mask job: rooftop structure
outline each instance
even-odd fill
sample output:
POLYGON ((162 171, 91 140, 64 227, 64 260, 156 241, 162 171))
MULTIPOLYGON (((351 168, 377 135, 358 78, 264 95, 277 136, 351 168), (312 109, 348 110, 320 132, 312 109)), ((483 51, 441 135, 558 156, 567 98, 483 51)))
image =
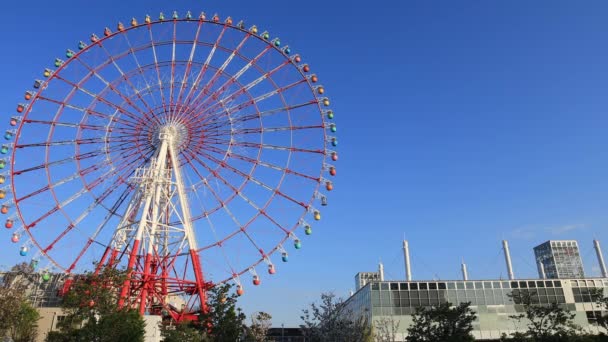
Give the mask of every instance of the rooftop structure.
POLYGON ((584 278, 585 276, 582 262, 577 241, 573 240, 550 240, 534 247, 534 251, 539 271, 539 278, 557 279, 584 278))

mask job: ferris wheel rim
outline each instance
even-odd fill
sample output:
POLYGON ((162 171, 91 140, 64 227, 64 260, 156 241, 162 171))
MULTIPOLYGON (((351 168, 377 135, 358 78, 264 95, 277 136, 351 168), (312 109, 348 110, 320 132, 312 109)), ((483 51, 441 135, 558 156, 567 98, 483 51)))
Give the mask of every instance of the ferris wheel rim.
MULTIPOLYGON (((24 118, 17 129, 14 142, 15 146, 11 153, 10 167, 11 183, 11 189, 15 203, 18 218, 23 223, 25 230, 30 237, 31 241, 40 249, 51 262, 61 269, 66 269, 55 262, 55 260, 44 251, 42 247, 29 229, 36 225, 26 225, 26 222, 21 212, 17 198, 14 181, 16 176, 22 173, 20 171, 17 175, 15 172, 14 166, 15 156, 17 152, 17 144, 21 135, 21 129, 22 129, 27 117, 42 93, 51 81, 58 75, 60 70, 67 67, 71 62, 97 45, 101 45, 106 39, 110 39, 119 35, 138 28, 159 24, 173 22, 175 26, 179 22, 192 22, 198 20, 178 19, 162 21, 160 20, 145 24, 141 24, 126 28, 122 31, 113 32, 112 34, 99 39, 97 43, 88 45, 83 49, 79 51, 71 58, 59 67, 51 76, 40 88, 35 95, 26 110, 23 117, 24 118)), ((299 225, 301 220, 307 215, 307 211, 305 210, 298 219, 298 220, 282 239, 280 243, 273 248, 267 255, 269 256, 275 253, 285 241, 289 239, 291 234, 299 225)), ((316 102, 323 124, 322 130, 323 132, 323 149, 319 151, 324 155, 325 159, 327 156, 327 134, 325 130, 325 119, 323 116, 323 110, 319 100, 316 102)), ((315 199, 314 195, 320 187, 324 170, 321 168, 319 179, 314 188, 313 195, 303 207, 307 208, 311 206, 315 199)), ((314 88, 312 84, 307 78, 306 74, 288 57, 286 57, 299 71, 303 81, 305 81, 312 93, 315 94, 314 88)), ((220 26, 228 27, 239 30, 247 34, 249 34, 247 30, 234 26, 216 22, 209 20, 200 20, 199 25, 200 26, 204 23, 208 23, 220 26)), ((49 148, 47 144, 46 151, 47 156, 46 159, 45 168, 48 179, 48 183, 52 184, 48 170, 49 158, 48 160, 49 148)), ((250 36, 252 36, 274 48, 274 49, 282 53, 281 49, 275 46, 257 35, 253 34, 250 36)), ((253 263, 250 267, 254 267, 265 261, 265 256, 263 255, 260 259, 253 263)), ((259 211, 255 216, 253 216, 245 226, 254 221, 261 215, 266 215, 259 211)), ((89 239, 89 244, 95 243, 101 246, 108 246, 94 239, 89 239)), ((51 186, 50 190, 52 194, 58 207, 60 202, 56 196, 51 186)), ((283 179, 286 175, 286 172, 283 172, 280 181, 277 186, 277 190, 282 183, 283 179)), ((221 242, 228 240, 232 235, 240 233, 238 230, 232 234, 225 237, 221 242)), ((52 122, 53 129, 48 132, 51 137, 54 126, 58 121, 54 118, 52 122)), ((267 203, 264 206, 265 209, 272 200, 273 201, 275 194, 268 199, 267 203)), ((235 275, 239 276, 247 272, 249 268, 246 268, 242 271, 235 275)), ((259 156, 264 145, 260 144, 259 146, 258 161, 260 161, 259 156)), ((254 162, 250 174, 259 166, 254 162)), ((209 245, 198 249, 202 250, 213 247, 213 245, 209 245)), ((235 193, 230 195, 231 198, 238 196, 238 189, 235 193)), ((285 108, 289 107, 283 98, 282 100, 285 108)), ((241 186, 242 187, 250 180, 245 180, 241 186)), ((234 278, 234 277, 219 281, 224 282, 234 278)), ((78 158, 78 171, 81 170, 78 158)), ((158 64, 154 62, 153 66, 158 68, 158 64)), ((86 183, 81 175, 81 177, 86 188, 86 183)), ((81 128, 78 128, 78 133, 81 134, 81 128)), ((72 222, 70 218, 66 215, 67 219, 72 222)), ((152 64, 146 65, 144 67, 152 66, 152 64)), ((289 110, 287 110, 287 116, 289 117, 289 110)), ((87 187, 87 192, 92 193, 87 187)), ((259 109, 256 113, 260 114, 259 109)), ((218 202, 224 204, 221 200, 218 202)), ((247 95, 251 97, 251 93, 247 95)), ((291 158, 291 154, 289 154, 289 158, 291 158)), ((127 191, 128 187, 124 190, 127 191)), ((153 46, 154 42, 151 43, 153 46)))

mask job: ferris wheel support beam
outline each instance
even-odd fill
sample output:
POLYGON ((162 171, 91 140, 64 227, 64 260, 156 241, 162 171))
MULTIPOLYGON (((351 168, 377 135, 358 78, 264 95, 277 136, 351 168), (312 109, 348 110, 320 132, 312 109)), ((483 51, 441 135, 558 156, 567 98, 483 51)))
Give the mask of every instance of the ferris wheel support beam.
POLYGON ((190 257, 191 257, 194 270, 196 285, 196 293, 200 296, 201 308, 203 312, 207 312, 205 280, 203 274, 197 249, 198 249, 192 226, 191 214, 181 173, 180 165, 175 144, 171 143, 169 146, 170 156, 172 167, 174 173, 182 217, 182 221, 184 228, 184 232, 187 239, 190 250, 190 257))
MULTIPOLYGON (((127 278, 121 291, 119 302, 119 308, 122 308, 131 288, 131 279, 133 268, 138 257, 142 238, 148 222, 147 216, 151 206, 154 193, 158 192, 158 177, 161 173, 166 162, 167 148, 167 144, 163 142, 151 162, 151 167, 149 171, 152 173, 152 184, 147 184, 144 176, 142 183, 140 183, 139 190, 144 192, 145 200, 141 217, 130 254, 127 269, 127 278)), ((144 273, 144 279, 146 276, 144 273)))

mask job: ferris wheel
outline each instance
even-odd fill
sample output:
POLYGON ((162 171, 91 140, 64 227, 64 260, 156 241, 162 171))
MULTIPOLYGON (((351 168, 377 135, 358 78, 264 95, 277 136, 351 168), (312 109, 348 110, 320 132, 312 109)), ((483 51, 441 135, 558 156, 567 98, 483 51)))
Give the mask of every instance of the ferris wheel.
POLYGON ((122 287, 119 305, 137 308, 142 313, 166 313, 178 320, 206 308, 206 291, 216 284, 234 282, 238 296, 244 294, 246 281, 260 286, 263 273, 274 274, 279 269, 275 264, 288 262, 290 251, 303 248, 303 237, 312 234, 312 222, 321 220, 321 207, 328 205, 327 192, 332 191, 337 159, 334 114, 317 75, 298 53, 275 36, 252 25, 206 14, 180 16, 175 11, 172 16, 131 20, 130 25, 119 23, 115 29, 106 28, 101 35, 92 34, 88 43, 81 41, 42 72, 43 78, 34 81, 32 89, 25 92, 25 102, 18 105, 0 149, 0 169, 8 170, 0 176, 1 213, 6 216, 5 227, 13 231, 11 240, 21 246, 19 253, 25 257, 31 247, 55 269, 70 274, 86 269, 93 262, 99 267, 128 268, 128 279, 122 287))

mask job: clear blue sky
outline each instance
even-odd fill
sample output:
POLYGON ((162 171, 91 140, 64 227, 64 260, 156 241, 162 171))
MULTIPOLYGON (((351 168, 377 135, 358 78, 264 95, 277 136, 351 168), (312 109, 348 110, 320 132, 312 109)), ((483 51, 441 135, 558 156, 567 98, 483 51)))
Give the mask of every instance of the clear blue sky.
MULTIPOLYGON (((0 56, 2 110, 7 122, 22 94, 53 60, 94 32, 101 36, 104 27, 164 11, 205 11, 248 21, 279 35, 283 41, 303 54, 322 79, 332 99, 340 139, 338 173, 330 204, 314 235, 277 275, 255 290, 250 286, 241 303, 247 313, 260 310, 273 314, 275 324, 297 325, 301 308, 327 290, 345 296, 354 285, 355 272, 375 270, 379 259, 384 260, 387 277, 404 278, 400 246, 404 235, 410 241, 414 279, 459 279, 459 261, 465 257, 471 278, 506 277, 499 240, 510 239, 516 276, 536 275, 531 248, 546 239, 578 239, 588 275, 598 275, 591 241, 595 237, 605 242, 608 251, 608 160, 606 132, 608 128, 608 3, 601 1, 401 1, 347 2, 312 0, 303 2, 275 1, 162 1, 153 0, 61 1, 53 2, 33 0, 4 3, 2 44, 4 51, 0 56)), ((0 241, 3 264, 9 265, 17 261, 17 248, 9 243, 9 232, 0 241)))

